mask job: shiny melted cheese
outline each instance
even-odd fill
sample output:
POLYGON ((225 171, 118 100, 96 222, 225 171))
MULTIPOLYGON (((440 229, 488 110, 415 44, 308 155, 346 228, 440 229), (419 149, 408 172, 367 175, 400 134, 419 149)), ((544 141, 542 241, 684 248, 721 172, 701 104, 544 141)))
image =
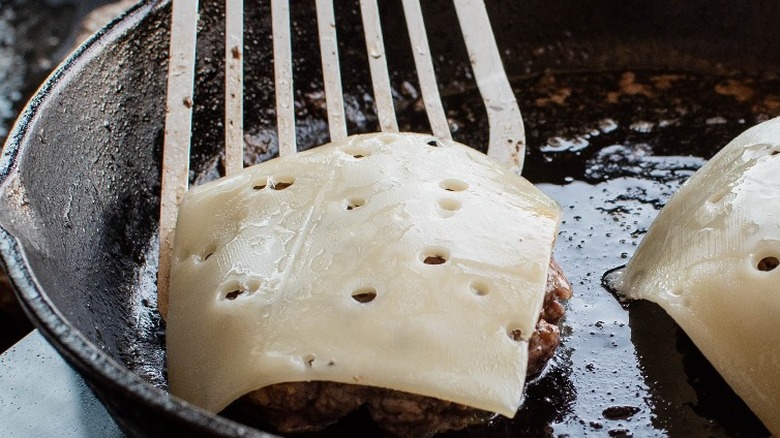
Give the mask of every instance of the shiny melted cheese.
POLYGON ((780 257, 780 119, 775 119, 746 131, 731 142, 695 174, 669 201, 650 228, 619 282, 618 289, 629 298, 646 299, 660 304, 686 332, 725 379, 776 436, 780 436, 780 293, 780 267, 774 268, 780 257))
POLYGON ((182 203, 177 226, 167 328, 168 373, 171 393, 215 413, 245 393, 274 383, 320 380, 375 386, 435 397, 513 417, 521 402, 527 363, 527 340, 534 329, 542 304, 549 260, 561 209, 531 184, 480 153, 462 145, 415 134, 357 136, 288 158, 276 159, 191 190, 182 203), (515 341, 508 335, 518 329, 523 336, 515 341))

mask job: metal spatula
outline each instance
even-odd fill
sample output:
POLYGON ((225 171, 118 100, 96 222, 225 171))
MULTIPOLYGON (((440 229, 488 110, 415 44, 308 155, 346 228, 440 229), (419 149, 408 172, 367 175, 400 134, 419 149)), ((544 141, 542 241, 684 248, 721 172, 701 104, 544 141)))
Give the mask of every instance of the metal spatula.
MULTIPOLYGON (((160 253, 158 277, 158 307, 164 317, 167 313, 167 293, 178 205, 188 187, 189 153, 191 137, 198 13, 198 0, 172 0, 172 15, 166 122, 164 145, 160 224, 160 253)), ((522 168, 525 145, 525 135, 521 114, 503 67, 483 0, 453 0, 475 78, 487 110, 490 128, 488 155, 518 172, 522 168)), ((243 0, 226 0, 225 75, 225 111, 226 175, 243 168, 243 0)), ((275 75, 277 125, 280 157, 296 154, 294 91, 290 26, 290 6, 288 0, 271 0, 275 75)), ((330 137, 333 142, 347 137, 346 121, 341 83, 335 16, 332 0, 316 0, 316 8, 330 137)), ((403 0, 403 7, 424 103, 433 135, 442 138, 452 138, 441 101, 419 0, 403 0)), ((360 0, 360 6, 368 53, 369 65, 380 128, 384 132, 398 132, 378 7, 377 0, 360 0)))

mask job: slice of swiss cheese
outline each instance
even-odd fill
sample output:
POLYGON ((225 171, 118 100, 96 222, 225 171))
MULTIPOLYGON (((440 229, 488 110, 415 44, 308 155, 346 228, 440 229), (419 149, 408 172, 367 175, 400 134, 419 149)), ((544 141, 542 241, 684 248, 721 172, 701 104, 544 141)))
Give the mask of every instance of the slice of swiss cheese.
POLYGON ((775 436, 780 436, 780 278, 780 267, 775 268, 780 255, 780 119, 775 119, 745 131, 726 146, 693 176, 669 201, 652 225, 627 267, 617 287, 626 297, 653 301, 664 308, 685 331, 734 390, 751 408, 775 436))
POLYGON ((527 341, 535 327, 543 301, 547 272, 561 211, 553 201, 522 178, 477 151, 457 143, 419 134, 379 134, 353 137, 287 158, 275 159, 190 190, 181 205, 176 232, 167 325, 168 376, 171 393, 215 413, 246 393, 274 383, 321 380, 375 386, 447 400, 513 417, 521 402, 527 363, 527 341), (515 341, 508 335, 518 329, 523 339, 515 341))

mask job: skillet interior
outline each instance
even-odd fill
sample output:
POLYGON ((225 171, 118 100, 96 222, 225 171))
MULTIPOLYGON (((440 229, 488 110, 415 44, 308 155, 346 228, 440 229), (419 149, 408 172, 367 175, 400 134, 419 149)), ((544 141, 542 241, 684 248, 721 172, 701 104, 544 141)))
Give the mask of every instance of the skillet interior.
MULTIPOLYGON (((576 298, 570 304, 563 345, 548 370, 529 387, 528 402, 516 422, 503 421, 465 434, 489 435, 567 433, 653 434, 766 435, 766 431, 725 385, 672 322, 655 307, 640 302, 624 308, 599 285, 603 272, 624 262, 661 204, 702 161, 674 156, 708 157, 741 129, 780 110, 770 98, 777 90, 778 40, 771 27, 780 13, 773 8, 724 2, 657 2, 651 7, 638 2, 531 2, 490 1, 489 10, 524 112, 531 148, 524 174, 568 209, 556 252, 575 285, 576 298), (700 73, 664 92, 655 73, 640 73, 631 84, 622 71, 700 73), (714 93, 734 74, 738 84, 747 84, 754 93, 740 102, 742 94, 714 93), (674 100, 675 91, 688 93, 684 100, 674 100), (711 405, 709 399, 727 400, 723 406, 711 405), (554 99, 569 92, 560 105, 554 99)), ((3 191, 0 221, 16 240, 2 232, 2 254, 19 294, 43 332, 84 375, 127 433, 161 435, 189 430, 212 434, 239 435, 254 432, 188 408, 164 392, 164 329, 154 309, 155 239, 159 184, 169 11, 165 2, 146 2, 66 63, 31 103, 10 137, 0 163, 3 191)), ((446 2, 425 2, 425 10, 446 107, 457 125, 456 139, 480 148, 487 136, 484 111, 471 83, 465 50, 457 35, 455 15, 446 2)), ((193 180, 204 181, 218 176, 221 144, 221 20, 203 21, 198 50, 200 74, 196 95, 193 180)), ((246 19, 247 37, 247 165, 274 155, 272 65, 267 4, 250 10, 246 19)), ((307 148, 327 140, 326 127, 313 92, 321 87, 315 34, 311 25, 313 3, 294 9, 294 48, 299 96, 299 147, 307 148)), ((375 129, 363 41, 355 4, 337 4, 351 133, 375 129)), ((414 85, 410 50, 396 1, 382 3, 389 59, 395 67, 392 77, 401 107, 401 125, 416 130, 428 129, 413 107, 406 81, 414 85)), ((218 9, 218 2, 205 2, 204 7, 218 9)))

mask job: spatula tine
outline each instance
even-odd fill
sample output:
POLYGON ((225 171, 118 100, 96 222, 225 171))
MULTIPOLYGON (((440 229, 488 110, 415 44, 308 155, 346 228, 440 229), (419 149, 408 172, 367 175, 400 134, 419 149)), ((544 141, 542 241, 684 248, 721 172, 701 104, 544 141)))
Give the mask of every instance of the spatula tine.
POLYGON ((317 19, 320 44, 322 65, 325 89, 329 130, 331 141, 338 141, 347 137, 347 131, 340 71, 340 64, 338 52, 338 44, 334 10, 332 0, 316 0, 317 19))
POLYGON ((169 66, 167 92, 167 108, 164 138, 160 222, 160 243, 158 277, 158 309, 163 316, 167 315, 167 302, 174 234, 179 204, 188 187, 189 164, 192 120, 193 94, 198 14, 198 0, 173 0, 172 11, 169 66))
POLYGON ((433 134, 439 138, 452 139, 450 130, 440 97, 422 12, 419 0, 403 0, 403 6, 417 72, 424 103, 433 134))
POLYGON ((387 64, 385 48, 383 40, 380 18, 376 0, 360 0, 361 13, 367 48, 370 72, 372 80, 374 95, 380 127, 383 132, 398 132, 398 126, 395 114, 387 64))
POLYGON ((279 156, 291 156, 296 154, 297 150, 296 141, 294 96, 292 66, 292 57, 290 27, 290 12, 288 0, 272 0, 271 4, 275 78, 277 122, 279 150, 279 156))
POLYGON ((483 0, 453 0, 478 87, 486 106, 490 128, 488 155, 518 172, 522 169, 525 152, 525 133, 521 113, 505 72, 486 9, 483 0))
POLYGON ((226 27, 225 50, 226 69, 225 74, 225 145, 226 149, 225 160, 225 173, 229 175, 243 168, 243 25, 244 9, 243 0, 226 0, 226 27))

